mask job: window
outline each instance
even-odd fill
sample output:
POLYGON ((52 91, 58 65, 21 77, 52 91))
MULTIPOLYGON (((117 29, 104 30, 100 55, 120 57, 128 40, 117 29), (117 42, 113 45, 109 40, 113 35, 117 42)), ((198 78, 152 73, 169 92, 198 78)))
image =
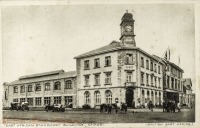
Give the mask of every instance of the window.
POLYGON ((167 78, 167 86, 169 89, 170 83, 169 80, 170 82, 170 77, 168 75, 167 78))
POLYGON ((44 105, 51 105, 51 97, 44 97, 44 105))
POLYGON ((84 94, 84 103, 86 104, 90 104, 90 94, 87 90, 84 94))
POLYGON ((178 79, 178 90, 180 90, 180 81, 178 79))
POLYGON ((32 92, 32 85, 28 85, 28 92, 32 92))
POLYGON ((132 82, 132 72, 127 72, 126 75, 126 82, 132 82))
POLYGON ((160 66, 158 66, 158 73, 160 74, 161 73, 160 70, 160 66))
POLYGON ((84 67, 85 69, 89 69, 89 60, 85 60, 84 63, 84 67))
POLYGON ((61 104, 61 97, 54 97, 54 104, 61 104))
POLYGON ((100 66, 100 62, 99 58, 98 58, 94 60, 94 68, 99 68, 100 66))
POLYGON ((60 89, 61 83, 58 81, 54 83, 54 90, 60 90, 61 88, 60 89))
POLYGON ((133 64, 133 55, 131 54, 126 54, 126 64, 133 64))
POLYGON ((20 89, 21 91, 19 92, 24 93, 25 91, 25 86, 23 84, 20 88, 22 89, 20 89))
POLYGON ((161 82, 161 78, 158 78, 158 85, 160 88, 161 82))
POLYGON ((155 86, 157 86, 157 77, 155 77, 154 81, 155 79, 155 86))
POLYGON ((18 87, 16 86, 14 86, 14 93, 18 93, 18 87))
POLYGON ((13 102, 18 102, 18 99, 13 99, 13 102))
POLYGON ((110 90, 106 90, 105 92, 106 102, 108 104, 112 104, 112 94, 110 90))
POLYGON ((30 106, 33 106, 33 98, 27 98, 27 101, 30 106))
POLYGON ((177 89, 177 80, 175 78, 175 89, 177 89))
POLYGON ((37 106, 41 106, 41 97, 36 97, 35 100, 35 105, 37 106))
POLYGON ((65 105, 68 106, 73 103, 73 99, 72 96, 65 96, 65 105))
POLYGON ((95 74, 95 85, 100 85, 100 74, 95 74))
POLYGON ((49 91, 50 89, 50 83, 45 83, 45 91, 49 91))
POLYGON ((141 72, 141 84, 144 85, 144 74, 145 73, 141 72))
POLYGON ((141 57, 141 67, 144 67, 144 59, 145 58, 141 57))
POLYGON ((20 103, 25 102, 25 98, 20 98, 20 103))
POLYGON ((153 86, 153 76, 151 74, 151 86, 153 86))
POLYGON ((111 84, 111 73, 105 73, 105 84, 111 84))
POLYGON ((94 93, 94 97, 95 105, 100 105, 101 103, 101 95, 99 91, 95 91, 94 93))
POLYGON ((36 84, 36 91, 41 91, 41 85, 40 84, 36 84))
POLYGON ((174 80, 175 79, 171 78, 171 84, 173 90, 174 88, 174 80))
POLYGON ((109 56, 105 57, 105 66, 111 66, 111 58, 112 57, 109 56))
POLYGON ((149 60, 146 60, 146 69, 149 69, 149 60))
POLYGON ((157 64, 154 64, 154 71, 157 72, 157 64))
POLYGON ((72 82, 73 81, 70 80, 66 81, 65 89, 72 89, 72 82))
POLYGON ((151 69, 149 70, 153 71, 153 62, 151 60, 151 68, 150 66, 151 69))
POLYGON ((89 86, 89 75, 85 75, 85 85, 88 86, 89 86))
POLYGON ((149 74, 146 74, 146 85, 149 85, 149 74))

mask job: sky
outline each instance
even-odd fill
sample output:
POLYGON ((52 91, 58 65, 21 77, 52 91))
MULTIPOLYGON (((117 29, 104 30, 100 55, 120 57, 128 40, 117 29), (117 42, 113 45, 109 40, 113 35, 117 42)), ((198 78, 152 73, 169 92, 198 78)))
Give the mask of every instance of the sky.
POLYGON ((195 39, 194 8, 193 4, 149 4, 115 5, 101 5, 59 5, 11 6, 3 7, 1 11, 2 25, 2 59, 3 57, 2 66, 3 71, 2 76, 3 82, 11 82, 17 79, 21 76, 26 75, 45 72, 62 69, 66 71, 76 70, 76 60, 72 58, 81 54, 108 44, 114 40, 119 41, 120 35, 120 25, 121 19, 126 10, 132 14, 135 21, 135 34, 136 46, 151 54, 154 54, 162 57, 166 49, 169 47, 171 52, 171 59, 170 61, 180 66, 184 71, 183 78, 192 78, 193 86, 194 91, 195 82, 195 52, 195 39), (178 62, 178 58, 180 55, 180 65, 178 62))

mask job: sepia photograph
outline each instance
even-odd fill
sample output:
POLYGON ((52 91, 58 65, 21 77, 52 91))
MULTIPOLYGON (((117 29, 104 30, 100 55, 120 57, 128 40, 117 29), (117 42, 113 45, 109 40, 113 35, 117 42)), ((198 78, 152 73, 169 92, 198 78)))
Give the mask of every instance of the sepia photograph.
POLYGON ((159 124, 163 126, 172 125, 175 127, 182 124, 190 126, 197 121, 196 116, 196 107, 197 109, 196 97, 197 89, 195 71, 195 5, 192 3, 169 3, 133 4, 85 4, 41 5, 17 5, 1 6, 1 26, 2 50, 2 122, 5 127, 25 127, 29 126, 46 127, 68 127, 83 126, 87 124, 88 127, 95 126, 99 127, 108 125, 123 124, 132 127, 136 124, 143 124, 143 126, 153 126, 159 124))

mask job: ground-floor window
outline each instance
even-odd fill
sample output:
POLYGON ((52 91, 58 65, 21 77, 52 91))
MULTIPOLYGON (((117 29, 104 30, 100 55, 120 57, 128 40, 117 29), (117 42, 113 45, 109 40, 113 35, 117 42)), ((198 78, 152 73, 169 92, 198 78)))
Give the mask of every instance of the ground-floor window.
POLYGON ((95 91, 94 94, 94 100, 96 105, 102 104, 101 103, 101 95, 99 91, 95 91))
POLYGON ((61 104, 61 97, 54 97, 54 104, 61 104))
POLYGON ((108 89, 105 93, 106 101, 107 104, 112 104, 112 92, 109 90, 108 89))
POLYGON ((48 105, 46 104, 50 105, 51 103, 51 97, 44 97, 44 105, 48 105))
POLYGON ((85 104, 90 104, 90 94, 87 90, 84 94, 84 98, 85 104))
POLYGON ((143 89, 142 92, 142 105, 145 105, 145 95, 144 97, 145 93, 143 89))
POLYGON ((41 106, 41 97, 36 97, 35 100, 35 105, 37 106, 41 106))
POLYGON ((20 98, 20 103, 25 102, 25 98, 20 98))
POLYGON ((27 98, 27 101, 30 106, 33 106, 33 98, 27 98))
POLYGON ((13 102, 18 102, 18 99, 13 99, 13 102))
POLYGON ((65 96, 65 103, 66 107, 72 107, 73 103, 73 97, 71 96, 65 96))

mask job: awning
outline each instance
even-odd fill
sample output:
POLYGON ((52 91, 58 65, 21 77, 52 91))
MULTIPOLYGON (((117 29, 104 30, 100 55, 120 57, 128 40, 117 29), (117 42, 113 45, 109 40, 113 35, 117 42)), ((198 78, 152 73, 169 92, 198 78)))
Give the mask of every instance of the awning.
POLYGON ((166 89, 166 92, 170 92, 179 93, 179 91, 172 90, 166 89))

